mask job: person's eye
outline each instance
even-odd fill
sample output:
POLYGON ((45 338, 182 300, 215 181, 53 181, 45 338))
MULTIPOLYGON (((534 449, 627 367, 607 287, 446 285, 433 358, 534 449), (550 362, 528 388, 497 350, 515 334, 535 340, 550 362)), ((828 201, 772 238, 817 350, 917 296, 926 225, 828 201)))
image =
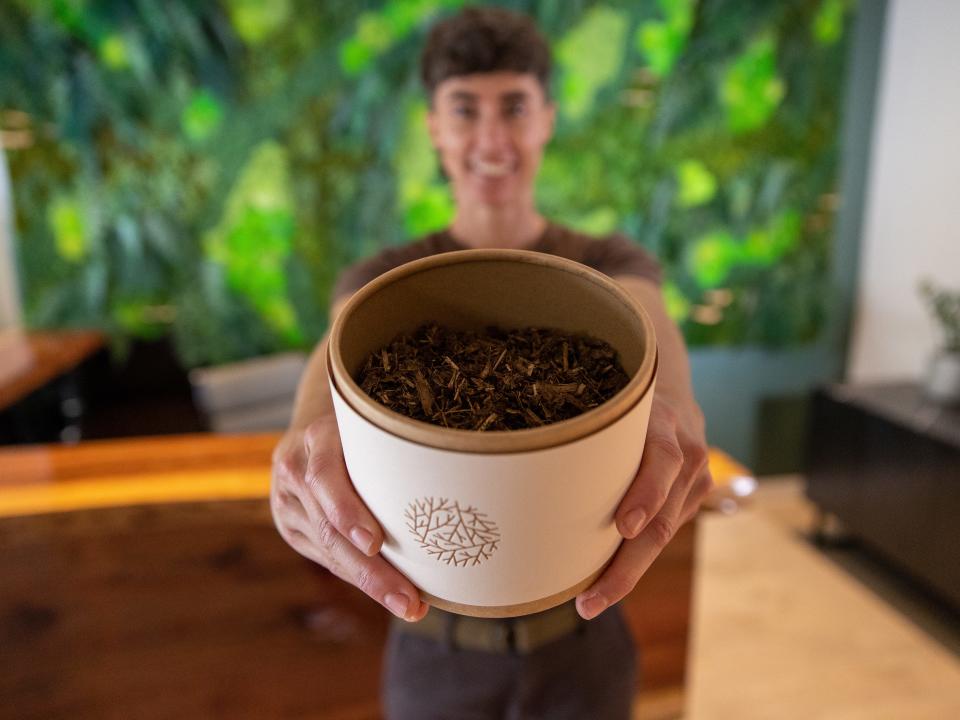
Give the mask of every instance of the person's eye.
POLYGON ((506 106, 506 115, 512 118, 526 116, 527 109, 525 103, 521 102, 515 102, 506 106))
POLYGON ((459 105, 453 107, 453 113, 457 118, 472 119, 475 115, 475 109, 468 105, 459 105))

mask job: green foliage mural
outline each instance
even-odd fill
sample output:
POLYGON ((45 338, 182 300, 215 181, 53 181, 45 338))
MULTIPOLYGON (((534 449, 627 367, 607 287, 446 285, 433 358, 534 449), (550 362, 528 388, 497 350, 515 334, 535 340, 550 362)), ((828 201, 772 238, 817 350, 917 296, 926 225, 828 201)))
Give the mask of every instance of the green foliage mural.
MULTIPOLYGON (((31 326, 95 326, 107 329, 120 345, 133 338, 172 337, 186 366, 213 364, 286 348, 310 347, 325 330, 329 293, 339 269, 351 262, 449 223, 453 202, 430 147, 423 121, 428 108, 417 82, 417 58, 429 24, 462 4, 461 0, 393 0, 370 2, 127 0, 16 0, 0 5, 0 122, 13 180, 19 264, 27 319, 31 326)), ((552 41, 557 68, 552 93, 561 107, 556 137, 546 151, 537 198, 548 217, 597 234, 621 230, 656 254, 665 265, 667 306, 693 345, 791 346, 815 340, 829 310, 828 265, 835 196, 839 110, 852 0, 658 0, 610 2, 520 0, 503 4, 533 14, 552 41)))

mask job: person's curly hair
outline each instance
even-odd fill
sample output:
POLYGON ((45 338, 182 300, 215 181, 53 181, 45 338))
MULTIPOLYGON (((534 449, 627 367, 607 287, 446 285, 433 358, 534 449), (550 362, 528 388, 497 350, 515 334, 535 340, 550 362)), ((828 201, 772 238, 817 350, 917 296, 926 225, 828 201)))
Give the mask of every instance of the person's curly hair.
POLYGON ((497 7, 467 7, 456 14, 437 23, 430 31, 421 58, 421 79, 430 99, 439 84, 450 77, 490 72, 505 71, 533 74, 538 79, 545 95, 549 94, 551 62, 549 45, 531 18, 523 14, 497 7))

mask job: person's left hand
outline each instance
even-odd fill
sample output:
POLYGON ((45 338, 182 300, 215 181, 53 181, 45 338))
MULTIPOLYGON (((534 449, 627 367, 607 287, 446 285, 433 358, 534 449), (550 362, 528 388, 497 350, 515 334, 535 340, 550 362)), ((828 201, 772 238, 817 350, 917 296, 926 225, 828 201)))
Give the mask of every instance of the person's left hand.
POLYGON ((579 614, 589 620, 628 594, 682 525, 694 517, 713 486, 713 481, 708 466, 703 413, 694 401, 680 402, 672 401, 661 394, 654 394, 642 460, 638 472, 616 511, 616 524, 624 540, 611 562, 593 585, 577 596, 576 603, 579 614))

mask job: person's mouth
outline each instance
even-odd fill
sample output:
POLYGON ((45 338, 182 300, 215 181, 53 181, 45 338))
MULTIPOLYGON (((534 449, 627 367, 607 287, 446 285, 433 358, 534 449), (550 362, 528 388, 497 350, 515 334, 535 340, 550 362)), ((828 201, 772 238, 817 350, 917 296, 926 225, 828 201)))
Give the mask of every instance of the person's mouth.
POLYGON ((515 163, 508 160, 503 160, 493 161, 478 159, 474 159, 471 163, 471 170, 476 174, 482 177, 493 178, 503 177, 513 172, 515 168, 515 163))

